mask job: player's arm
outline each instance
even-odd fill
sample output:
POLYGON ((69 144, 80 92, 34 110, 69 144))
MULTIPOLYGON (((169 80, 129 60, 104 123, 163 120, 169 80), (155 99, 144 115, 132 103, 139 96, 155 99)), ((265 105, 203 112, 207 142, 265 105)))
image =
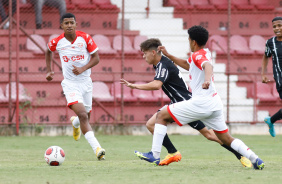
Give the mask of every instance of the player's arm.
POLYGON ((205 79, 203 85, 202 83, 202 88, 204 89, 208 89, 210 84, 211 79, 213 75, 213 65, 212 67, 211 63, 207 62, 205 62, 202 67, 204 69, 205 73, 205 79))
POLYGON ((52 53, 47 47, 47 49, 45 53, 46 66, 47 72, 46 79, 49 81, 51 81, 53 78, 54 73, 51 69, 52 53))
POLYGON ((132 88, 133 89, 148 90, 158 90, 162 87, 163 83, 162 81, 156 80, 150 82, 145 84, 133 84, 129 82, 124 79, 120 79, 120 83, 124 84, 128 87, 132 88))
POLYGON ((266 75, 266 71, 268 63, 268 58, 264 53, 262 61, 262 69, 261 73, 262 83, 266 83, 270 81, 266 75))
POLYGON ((190 66, 187 62, 187 60, 179 58, 168 53, 165 47, 163 46, 159 46, 158 49, 158 51, 160 51, 167 57, 179 66, 187 70, 189 70, 190 66))
POLYGON ((95 53, 91 54, 90 58, 91 56, 91 58, 89 62, 85 65, 82 67, 77 67, 74 65, 73 64, 74 69, 72 70, 75 75, 78 75, 82 73, 88 69, 92 68, 93 67, 98 64, 100 60, 99 57, 97 50, 95 53))

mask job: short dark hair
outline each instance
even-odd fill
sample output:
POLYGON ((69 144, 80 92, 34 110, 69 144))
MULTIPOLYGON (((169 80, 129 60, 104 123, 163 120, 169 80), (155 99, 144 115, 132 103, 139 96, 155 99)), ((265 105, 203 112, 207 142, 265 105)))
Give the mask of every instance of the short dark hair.
POLYGON ((60 20, 60 23, 62 23, 65 18, 74 18, 74 20, 76 20, 75 15, 71 13, 66 13, 63 15, 62 16, 60 20))
POLYGON ((204 46, 207 42, 209 37, 209 33, 204 27, 200 26, 192 26, 192 27, 188 29, 188 33, 191 40, 195 40, 198 45, 200 46, 204 46))
POLYGON ((277 17, 273 18, 272 22, 279 20, 282 20, 282 17, 277 17))
POLYGON ((156 38, 152 38, 148 39, 140 44, 140 47, 141 51, 155 50, 157 51, 158 46, 162 46, 162 44, 160 40, 156 38))

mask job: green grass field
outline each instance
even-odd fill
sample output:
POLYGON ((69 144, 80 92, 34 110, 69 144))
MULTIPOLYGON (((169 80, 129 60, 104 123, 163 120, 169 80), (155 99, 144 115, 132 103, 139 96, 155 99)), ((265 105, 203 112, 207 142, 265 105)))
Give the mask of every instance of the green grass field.
MULTIPOLYGON (((265 170, 255 170, 243 167, 233 154, 227 151, 216 143, 207 140, 201 136, 194 136, 174 135, 170 136, 175 145, 182 154, 182 160, 177 163, 173 163, 168 166, 162 166, 155 167, 147 162, 142 161, 133 154, 134 150, 146 152, 150 150, 152 141, 152 136, 114 136, 98 135, 97 137, 101 144, 106 150, 106 161, 97 161, 96 157, 84 137, 77 142, 71 137, 67 136, 53 137, 0 137, 0 183, 3 184, 43 184, 65 184, 63 183, 71 184, 75 183, 84 184, 125 184, 140 183, 145 184, 160 183, 179 184, 183 183, 204 184, 237 184, 241 183, 254 184, 265 184, 282 183, 282 145, 282 136, 278 136, 274 138, 270 136, 234 136, 241 139, 265 161, 266 165, 265 170), (56 167, 52 167, 47 165, 44 159, 44 152, 50 145, 57 145, 62 147, 67 155, 63 165, 56 167)), ((166 154, 166 149, 162 148, 162 159, 166 154)))

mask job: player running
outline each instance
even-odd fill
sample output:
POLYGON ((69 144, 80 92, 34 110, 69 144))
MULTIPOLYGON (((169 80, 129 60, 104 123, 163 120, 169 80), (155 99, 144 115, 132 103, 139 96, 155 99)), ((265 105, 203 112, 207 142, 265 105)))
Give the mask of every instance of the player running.
POLYGON ((216 135, 225 145, 229 146, 247 158, 252 162, 254 169, 263 169, 265 164, 258 156, 239 139, 234 139, 228 132, 228 128, 225 122, 223 112, 223 105, 219 96, 216 91, 214 84, 212 63, 210 59, 211 55, 209 50, 204 48, 207 41, 209 33, 206 29, 200 26, 193 26, 188 30, 189 38, 189 44, 192 52, 194 52, 188 60, 181 59, 166 53, 166 56, 181 67, 189 71, 190 84, 193 91, 193 95, 191 99, 178 102, 169 105, 158 112, 154 129, 152 148, 150 152, 146 153, 143 153, 136 151, 135 152, 140 158, 149 162, 155 165, 158 165, 160 161, 161 146, 167 131, 167 124, 174 121, 180 126, 200 119, 206 126, 213 130, 216 135))
POLYGON ((64 79, 61 83, 67 102, 67 105, 74 111, 77 116, 71 117, 71 119, 73 126, 73 136, 76 141, 80 139, 81 130, 95 153, 99 161, 105 159, 105 150, 100 145, 94 134, 94 133, 89 123, 90 115, 92 108, 92 81, 90 77, 91 73, 91 68, 98 64, 99 62, 98 48, 91 36, 81 31, 76 31, 77 24, 75 16, 70 13, 66 13, 61 18, 61 27, 64 31, 64 33, 48 42, 48 48, 46 51, 46 59, 47 73, 46 78, 49 82, 53 79, 54 73, 51 69, 51 64, 52 52, 58 51, 61 61, 63 75, 64 79))
MULTIPOLYGON (((179 70, 171 60, 161 54, 160 50, 166 54, 167 52, 161 43, 159 39, 152 38, 145 41, 140 45, 141 50, 144 54, 143 57, 149 65, 153 65, 156 72, 154 80, 146 84, 133 84, 121 78, 121 83, 133 89, 146 90, 157 90, 162 89, 165 93, 171 100, 171 104, 182 101, 191 99, 192 95, 189 91, 185 82, 179 70)), ((228 146, 224 145, 216 136, 212 130, 208 130, 205 126, 201 121, 195 121, 188 124, 198 131, 209 140, 217 142, 222 146, 233 153, 241 162, 243 166, 248 167, 252 167, 251 163, 248 159, 237 152, 228 146)), ((164 160, 160 161, 159 165, 168 165, 173 162, 177 162, 181 160, 182 156, 178 150, 175 147, 170 140, 166 133, 162 145, 167 149, 168 153, 164 160)), ((154 125, 155 127, 157 112, 146 123, 147 128, 153 135, 154 131, 154 125)), ((160 109, 168 108, 165 106, 160 109)))
MULTIPOLYGON (((262 64, 262 70, 261 74, 262 80, 263 83, 267 83, 270 81, 265 74, 266 72, 267 67, 269 58, 272 56, 273 68, 273 76, 276 83, 276 88, 279 94, 280 99, 282 99, 282 67, 281 69, 282 63, 282 17, 275 17, 272 21, 273 30, 275 35, 277 35, 267 40, 266 45, 265 53, 263 57, 262 64)), ((272 137, 276 136, 274 125, 275 122, 282 119, 282 109, 279 109, 279 111, 275 113, 272 117, 267 116, 264 120, 266 124, 267 123, 269 127, 269 132, 272 137)))

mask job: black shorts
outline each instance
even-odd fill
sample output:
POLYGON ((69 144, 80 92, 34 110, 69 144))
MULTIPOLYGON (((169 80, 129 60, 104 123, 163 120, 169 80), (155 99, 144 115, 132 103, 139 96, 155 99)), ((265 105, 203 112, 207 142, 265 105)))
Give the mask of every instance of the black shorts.
POLYGON ((204 123, 198 120, 199 121, 193 121, 195 122, 188 123, 192 128, 198 130, 198 131, 204 128, 205 128, 205 127, 204 123))

